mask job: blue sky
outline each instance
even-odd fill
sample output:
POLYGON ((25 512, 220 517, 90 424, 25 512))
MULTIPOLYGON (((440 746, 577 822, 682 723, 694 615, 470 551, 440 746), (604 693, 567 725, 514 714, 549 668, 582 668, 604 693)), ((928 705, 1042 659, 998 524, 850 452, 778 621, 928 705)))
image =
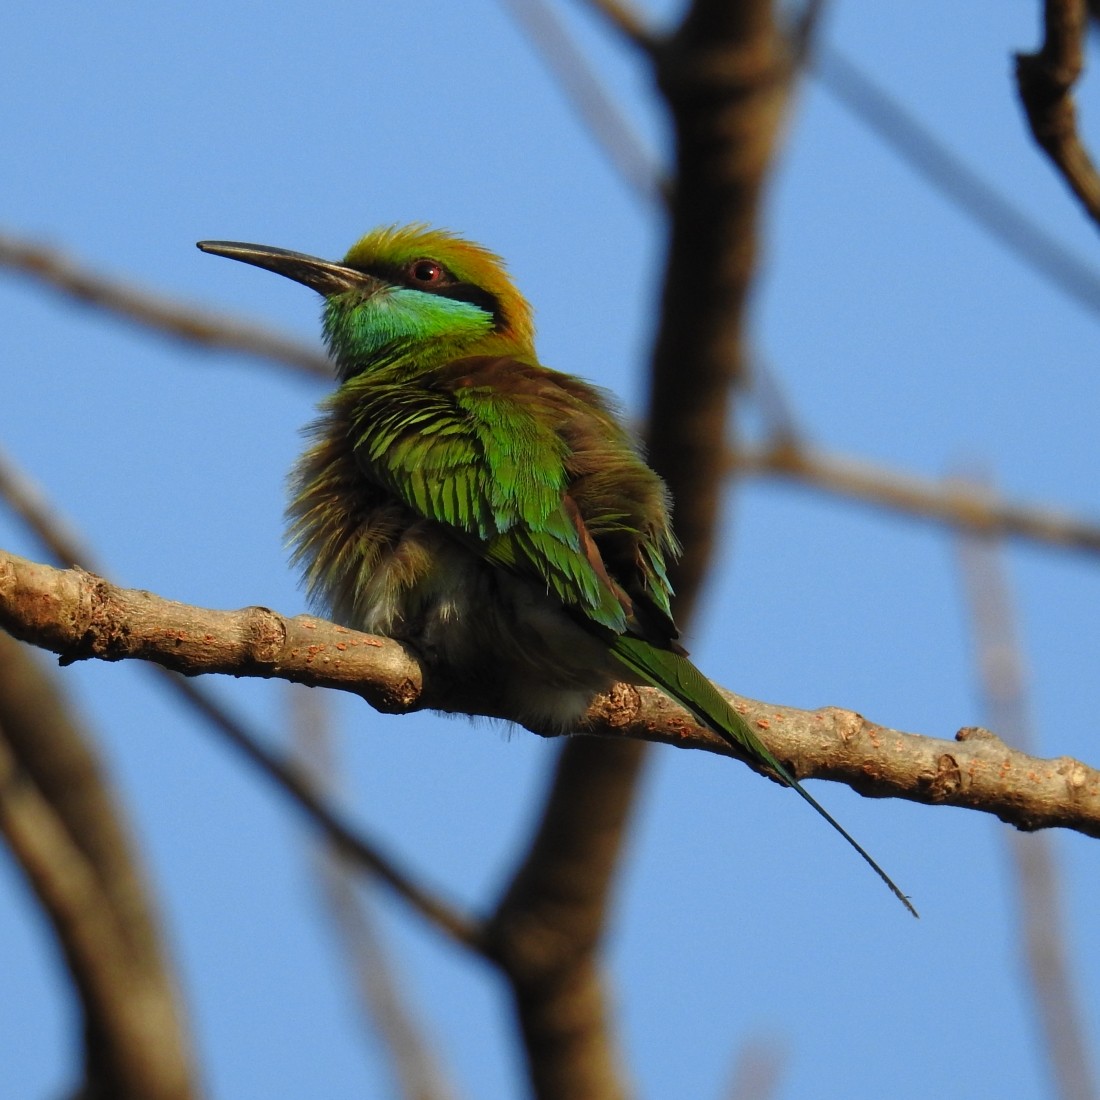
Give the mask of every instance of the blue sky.
MULTIPOLYGON (((233 311, 316 341, 317 301, 299 286, 197 252, 198 238, 253 240, 335 258, 374 224, 423 220, 460 231, 500 252, 537 310, 543 359, 617 391, 629 413, 641 410, 663 236, 660 218, 622 186, 503 7, 486 0, 453 5, 197 3, 186 6, 11 5, 0 14, 0 224, 180 299, 233 311)), ((832 783, 812 788, 916 900, 923 920, 914 923, 824 826, 788 793, 708 754, 654 751, 607 946, 624 1045, 641 1096, 719 1096, 742 1042, 773 1040, 784 1052, 782 1096, 1049 1096, 1020 965, 1003 825, 975 813, 865 800, 832 783)), ((1097 322, 977 230, 811 81, 800 96, 769 198, 753 337, 809 438, 822 446, 934 478, 976 466, 1010 496, 1096 514, 1097 322)), ((204 606, 304 609, 282 548, 283 480, 322 387, 238 358, 186 348, 67 305, 6 274, 0 280, 0 446, 40 479, 119 582, 204 606)), ((309 868, 311 835, 272 792, 135 666, 85 664, 64 670, 66 685, 87 709, 141 845, 165 920, 211 1097, 390 1096, 386 1062, 363 1027, 309 868)), ((752 696, 798 706, 849 706, 886 725, 946 737, 982 718, 954 541, 943 531, 787 486, 731 485, 721 551, 687 640, 700 666, 721 683, 752 696)), ((343 697, 329 701, 340 738, 343 794, 350 811, 431 883, 476 909, 487 904, 524 845, 556 747, 524 732, 427 716, 383 717, 343 697)), ((848 0, 831 7, 826 34, 1044 226, 1087 259, 1097 238, 1029 139, 1011 85, 1011 52, 1037 44, 1037 5, 1018 1, 900 6, 848 0)), ((1041 753, 1098 761, 1100 569, 1081 556, 1017 545, 1005 553, 1022 627, 1041 753)), ((523 1094, 503 985, 384 896, 377 898, 386 936, 413 1003, 464 1097, 523 1094)), ((73 1010, 53 948, 15 870, 0 858, 0 1095, 55 1096, 77 1069, 73 1010)), ((1091 1043, 1100 1025, 1096 842, 1058 834, 1072 956, 1091 1043)), ((663 156, 669 134, 645 69, 570 4, 563 11, 644 138, 663 156)), ((210 685, 275 738, 287 737, 285 685, 225 680, 210 685)), ((36 557, 35 544, 0 510, 0 546, 36 557)), ((1080 95, 1087 136, 1097 134, 1094 90, 1080 95)))

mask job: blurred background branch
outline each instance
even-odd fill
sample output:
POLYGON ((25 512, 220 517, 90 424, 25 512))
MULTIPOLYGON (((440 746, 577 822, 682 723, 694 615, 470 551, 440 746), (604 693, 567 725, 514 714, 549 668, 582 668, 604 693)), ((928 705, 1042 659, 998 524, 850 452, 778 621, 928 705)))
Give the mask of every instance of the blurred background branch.
POLYGON ((1086 262, 1043 228, 1027 208, 1009 199, 987 174, 977 170, 849 57, 827 44, 814 52, 812 70, 822 86, 940 195, 958 209, 960 213, 1060 291, 1091 313, 1100 312, 1100 275, 1094 263, 1086 262))
MULTIPOLYGON (((255 732, 208 689, 162 664, 144 663, 147 668, 196 715, 279 788, 308 816, 333 846, 375 874, 425 918, 468 947, 476 944, 480 935, 473 924, 419 884, 375 841, 367 838, 330 807, 307 774, 265 744, 265 739, 255 732)), ((31 477, 0 451, 0 500, 8 504, 56 561, 74 565, 87 573, 98 563, 69 522, 53 507, 31 477)))
MULTIPOLYGON (((1052 836, 1044 833, 1033 835, 1012 831, 1004 835, 1013 871, 1020 926, 1019 933, 1022 968, 1031 986, 1033 1003, 1051 1080, 1060 1100, 1094 1100, 1096 1094, 1094 1071, 1076 986, 1076 969, 1064 912, 1063 884, 1052 836)), ((973 631, 976 670, 987 721, 1012 746, 1029 754, 1037 751, 1026 683, 1025 660, 1011 597, 1011 586, 996 537, 972 535, 959 541, 958 547, 965 594, 973 631)))
MULTIPOLYGON (((404 1100, 457 1100, 458 1094, 442 1067, 440 1056, 429 1042, 423 1025, 409 1002, 405 976, 400 974, 392 950, 386 945, 374 903, 372 880, 359 881, 360 866, 331 838, 314 845, 310 853, 321 899, 330 919, 335 941, 365 1023, 388 1057, 397 1094, 404 1100)), ((302 771, 329 802, 339 799, 339 765, 330 712, 323 695, 296 686, 289 689, 288 711, 294 748, 302 771)))
POLYGON ((318 349, 307 347, 268 328, 222 314, 187 306, 129 283, 119 282, 80 264, 54 249, 0 232, 0 267, 83 305, 185 343, 246 355, 326 381, 333 375, 326 355, 318 349))
POLYGON ((126 825, 88 737, 58 684, 26 646, 0 632, 0 832, 50 922, 80 1001, 84 1042, 84 1081, 72 1094, 82 1100, 191 1100, 201 1095, 174 977, 164 950, 158 919, 126 825))
POLYGON ((776 479, 810 487, 822 493, 947 526, 961 532, 973 532, 1033 542, 1092 555, 1100 551, 1100 524, 1045 507, 1009 503, 998 499, 987 489, 967 483, 934 481, 844 456, 828 454, 782 441, 777 446, 747 447, 730 454, 730 471, 738 476, 776 479))

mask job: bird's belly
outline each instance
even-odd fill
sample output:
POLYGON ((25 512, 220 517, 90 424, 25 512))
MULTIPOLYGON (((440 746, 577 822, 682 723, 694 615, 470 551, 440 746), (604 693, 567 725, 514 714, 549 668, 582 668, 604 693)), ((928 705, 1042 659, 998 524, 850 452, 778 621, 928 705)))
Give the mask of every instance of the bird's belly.
POLYGON ((389 552, 381 555, 360 593, 359 614, 344 620, 357 628, 409 642, 429 664, 448 676, 463 680, 490 700, 493 710, 538 732, 559 733, 574 729, 596 693, 606 689, 623 674, 611 661, 606 645, 575 622, 539 584, 486 563, 479 555, 430 523, 423 522, 405 532, 389 552))
POLYGON ((293 477, 294 498, 288 513, 294 561, 302 568, 310 599, 348 627, 403 640, 415 648, 431 669, 471 687, 460 695, 483 701, 483 711, 505 716, 539 732, 560 733, 574 729, 594 696, 624 674, 622 668, 612 664, 606 645, 579 626, 541 584, 492 565, 443 526, 416 515, 382 489, 364 483, 351 454, 332 442, 335 432, 307 454, 293 477), (358 501, 357 509, 335 506, 346 498, 358 501))

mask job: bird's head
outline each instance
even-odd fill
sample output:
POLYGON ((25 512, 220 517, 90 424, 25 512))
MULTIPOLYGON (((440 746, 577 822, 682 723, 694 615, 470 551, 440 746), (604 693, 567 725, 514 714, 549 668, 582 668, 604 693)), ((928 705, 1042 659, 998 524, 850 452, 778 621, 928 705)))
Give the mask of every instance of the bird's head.
POLYGON ((343 379, 394 361, 424 368, 460 355, 492 354, 534 359, 532 309, 512 284, 499 257, 485 249, 445 231, 416 226, 378 228, 360 239, 339 263, 268 246, 220 241, 198 242, 201 250, 266 268, 308 286, 326 297, 323 332, 343 379))

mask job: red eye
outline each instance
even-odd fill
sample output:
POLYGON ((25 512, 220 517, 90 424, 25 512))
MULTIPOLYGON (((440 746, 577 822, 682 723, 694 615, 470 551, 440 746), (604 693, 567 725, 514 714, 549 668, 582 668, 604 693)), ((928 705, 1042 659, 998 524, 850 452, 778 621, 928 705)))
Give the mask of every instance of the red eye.
POLYGON ((447 274, 444 268, 438 263, 429 259, 420 259, 412 262, 407 270, 412 281, 425 286, 439 285, 447 281, 447 274))

